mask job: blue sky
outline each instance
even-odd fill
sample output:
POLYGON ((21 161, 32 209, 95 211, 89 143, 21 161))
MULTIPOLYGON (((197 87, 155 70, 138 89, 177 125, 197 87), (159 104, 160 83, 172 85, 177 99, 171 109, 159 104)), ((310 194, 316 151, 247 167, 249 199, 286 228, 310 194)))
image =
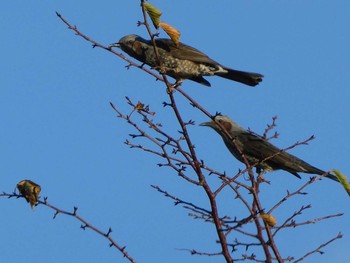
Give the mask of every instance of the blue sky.
MULTIPOLYGON (((108 102, 113 102, 126 114, 131 110, 123 97, 128 96, 135 102, 141 101, 157 112, 156 118, 173 134, 179 129, 174 121, 166 121, 173 117, 171 111, 163 108, 162 103, 167 97, 163 84, 135 68, 126 71, 124 61, 104 50, 91 48, 91 44, 75 36, 55 15, 56 10, 88 36, 105 45, 118 41, 124 35, 135 33, 147 38, 145 28, 136 26, 136 22, 142 19, 138 1, 115 1, 89 2, 76 0, 56 3, 44 1, 8 1, 3 3, 0 12, 1 27, 0 116, 2 123, 0 133, 0 179, 1 191, 10 192, 21 179, 31 179, 42 186, 42 196, 48 196, 48 201, 61 208, 71 210, 78 205, 80 215, 96 226, 106 230, 112 226, 114 238, 139 262, 218 262, 218 258, 196 257, 180 250, 184 248, 215 251, 215 234, 210 225, 189 218, 186 211, 178 207, 151 188, 151 184, 157 185, 186 200, 191 199, 206 207, 206 201, 201 191, 184 183, 170 170, 157 168, 160 159, 145 153, 130 149, 123 143, 134 130, 115 115, 108 102)), ((163 11, 162 20, 172 24, 182 32, 181 41, 199 49, 224 65, 243 70, 259 72, 266 76, 259 87, 252 88, 217 77, 210 77, 211 89, 188 81, 181 87, 211 113, 219 111, 231 117, 242 126, 261 134, 272 117, 276 116, 280 138, 273 143, 281 147, 286 147, 313 134, 317 137, 309 146, 300 146, 290 152, 325 170, 336 168, 349 175, 350 127, 348 72, 350 67, 349 2, 344 0, 328 1, 220 1, 220 5, 213 1, 155 1, 153 3, 163 11)), ((124 262, 119 252, 108 247, 107 241, 89 231, 82 231, 78 222, 62 215, 52 221, 53 211, 41 206, 32 211, 23 200, 1 198, 2 220, 0 245, 3 249, 0 255, 0 262, 22 262, 24 257, 40 262, 124 262)), ((324 179, 311 186, 307 196, 299 197, 286 208, 289 212, 299 209, 302 204, 312 204, 312 208, 301 217, 307 219, 343 212, 343 217, 286 232, 279 239, 282 255, 293 253, 298 257, 341 232, 345 236, 325 249, 326 254, 310 256, 305 262, 344 262, 350 238, 349 199, 338 184, 324 179)), ((215 131, 195 125, 189 129, 200 158, 215 169, 233 173, 243 166, 232 157, 215 131)), ((284 172, 275 172, 265 176, 273 183, 263 197, 267 204, 282 197, 284 192, 301 186, 309 178, 306 174, 301 181, 284 172)), ((200 123, 208 120, 205 116, 191 107, 180 95, 176 94, 183 116, 200 123)), ((231 211, 231 199, 223 200, 223 210, 231 211)), ((287 215, 283 209, 277 220, 287 215)))

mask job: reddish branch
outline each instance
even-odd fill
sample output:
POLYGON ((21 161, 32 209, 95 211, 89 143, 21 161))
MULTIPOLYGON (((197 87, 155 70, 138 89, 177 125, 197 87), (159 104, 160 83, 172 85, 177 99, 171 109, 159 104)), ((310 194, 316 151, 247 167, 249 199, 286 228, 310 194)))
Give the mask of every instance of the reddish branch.
MULTIPOLYGON (((129 262, 136 263, 136 261, 127 253, 126 248, 125 246, 121 246, 111 237, 112 229, 113 228, 109 228, 107 232, 104 232, 90 223, 85 219, 77 213, 78 208, 74 207, 72 212, 67 211, 59 208, 47 202, 48 197, 45 197, 43 201, 39 200, 38 201, 37 206, 42 205, 47 207, 55 211, 53 218, 55 219, 59 214, 63 214, 72 217, 76 219, 83 224, 81 224, 80 228, 84 230, 88 228, 105 238, 110 242, 109 246, 114 247, 122 253, 122 254, 129 262)), ((15 193, 10 194, 3 192, 0 196, 11 198, 23 198, 23 196, 15 193)))

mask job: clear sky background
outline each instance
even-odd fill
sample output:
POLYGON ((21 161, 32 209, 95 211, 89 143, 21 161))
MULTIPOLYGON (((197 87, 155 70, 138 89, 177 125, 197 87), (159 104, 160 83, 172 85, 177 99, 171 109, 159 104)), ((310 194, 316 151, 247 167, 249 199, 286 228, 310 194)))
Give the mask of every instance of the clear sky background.
MULTIPOLYGON (((91 48, 91 44, 75 36, 55 15, 56 10, 87 35, 99 42, 107 45, 130 33, 136 33, 147 38, 145 28, 136 26, 136 22, 142 19, 138 1, 4 1, 0 10, 1 31, 0 110, 0 191, 11 192, 21 179, 31 179, 42 186, 41 196, 48 196, 48 201, 63 209, 72 210, 75 205, 81 215, 94 225, 106 231, 112 226, 114 239, 122 245, 126 245, 129 253, 139 262, 223 262, 222 258, 192 256, 178 249, 186 248, 212 252, 217 250, 213 226, 188 217, 186 211, 152 189, 150 185, 155 184, 186 200, 190 199, 208 207, 203 192, 183 182, 170 170, 157 168, 160 159, 140 151, 130 149, 123 143, 134 130, 115 115, 108 102, 113 102, 125 113, 131 112, 123 97, 149 104, 158 121, 164 121, 167 130, 176 134, 177 127, 170 110, 162 108, 162 102, 168 99, 163 85, 137 68, 125 69, 126 62, 104 50, 91 48)), ((280 138, 273 143, 281 147, 286 147, 313 134, 317 137, 309 146, 298 147, 290 152, 325 170, 336 168, 349 175, 350 129, 349 88, 350 51, 350 2, 346 0, 248 1, 165 1, 154 0, 153 3, 163 11, 162 19, 178 28, 182 34, 181 41, 199 49, 224 65, 243 70, 259 72, 266 76, 259 87, 252 88, 217 77, 207 78, 212 84, 211 89, 187 80, 182 88, 213 114, 218 111, 228 115, 244 127, 261 133, 276 114, 280 138)), ((43 206, 36 207, 33 213, 25 200, 1 198, 0 257, 1 262, 94 262, 126 262, 117 251, 108 247, 107 241, 88 230, 82 231, 78 222, 72 218, 61 215, 52 221, 53 211, 43 206)), ((338 184, 325 179, 308 188, 308 195, 299 197, 288 208, 290 213, 300 208, 301 204, 312 204, 313 208, 305 213, 301 219, 308 219, 341 212, 346 213, 343 217, 285 232, 279 240, 282 254, 299 256, 342 232, 344 237, 324 249, 325 254, 311 256, 305 262, 347 262, 350 239, 350 199, 338 184)), ((213 130, 195 125, 190 129, 199 157, 218 170, 233 174, 244 165, 233 159, 218 135, 213 130)), ((266 176, 272 183, 272 191, 266 193, 267 201, 280 199, 287 189, 294 190, 308 180, 309 176, 304 174, 302 181, 284 172, 275 172, 266 176)), ((191 107, 180 95, 175 94, 185 119, 194 119, 197 124, 208 120, 205 116, 191 107)), ((223 209, 232 209, 228 198, 223 209)))

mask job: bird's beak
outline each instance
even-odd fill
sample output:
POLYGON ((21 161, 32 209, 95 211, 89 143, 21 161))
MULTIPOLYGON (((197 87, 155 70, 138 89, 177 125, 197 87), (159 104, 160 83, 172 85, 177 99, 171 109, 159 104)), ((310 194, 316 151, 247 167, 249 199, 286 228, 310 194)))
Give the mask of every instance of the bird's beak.
POLYGON ((204 123, 200 123, 199 126, 207 126, 211 127, 212 126, 212 122, 202 122, 204 123))
POLYGON ((108 46, 109 48, 116 47, 120 48, 121 46, 122 45, 118 42, 111 44, 108 46))

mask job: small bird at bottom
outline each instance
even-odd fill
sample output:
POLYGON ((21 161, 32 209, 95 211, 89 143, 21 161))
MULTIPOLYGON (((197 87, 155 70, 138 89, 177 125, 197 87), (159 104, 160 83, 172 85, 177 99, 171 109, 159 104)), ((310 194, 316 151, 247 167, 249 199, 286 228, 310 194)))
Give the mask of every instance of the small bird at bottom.
POLYGON ((227 148, 236 159, 245 164, 243 156, 244 155, 247 161, 252 165, 257 163, 256 168, 266 171, 270 171, 282 169, 290 173, 299 178, 301 178, 298 173, 316 174, 333 180, 338 181, 336 176, 315 167, 293 155, 281 150, 262 137, 242 128, 227 116, 221 116, 217 115, 212 121, 199 124, 202 126, 207 126, 213 128, 222 138, 227 148), (216 122, 218 122, 230 135, 235 142, 235 144, 231 140, 220 128, 216 122))
MULTIPOLYGON (((229 68, 222 65, 208 57, 207 55, 192 47, 181 43, 177 46, 169 39, 157 38, 155 40, 162 68, 166 74, 176 79, 179 84, 185 79, 189 79, 193 81, 197 82, 206 86, 211 86, 210 83, 202 76, 218 76, 242 83, 251 86, 255 86, 261 82, 263 78, 263 75, 256 73, 240 71, 229 68)), ((118 47, 131 56, 143 63, 156 68, 158 65, 152 42, 137 35, 127 35, 120 39, 119 42, 109 45, 110 48, 114 47, 118 47)))

